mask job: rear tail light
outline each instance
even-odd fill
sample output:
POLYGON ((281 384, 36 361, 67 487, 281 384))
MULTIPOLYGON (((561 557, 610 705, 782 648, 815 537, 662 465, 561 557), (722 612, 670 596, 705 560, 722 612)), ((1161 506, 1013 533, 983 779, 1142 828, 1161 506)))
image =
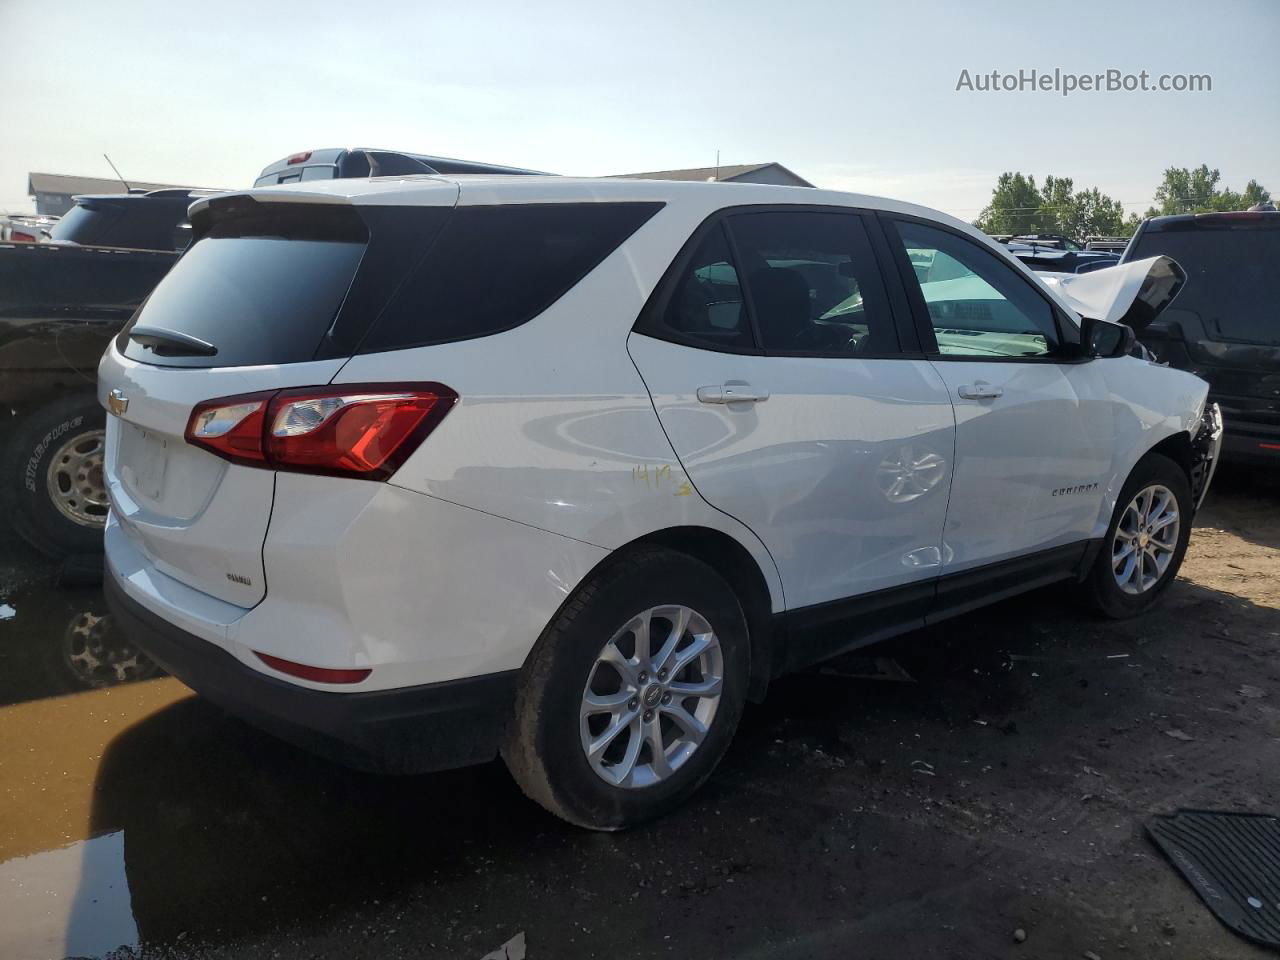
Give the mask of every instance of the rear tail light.
POLYGON ((13 229, 10 234, 10 239, 15 242, 36 242, 36 237, 28 233, 13 229))
POLYGON ((312 155, 312 151, 306 151, 292 154, 287 160, 287 165, 293 165, 305 162, 310 159, 312 155))
POLYGON ((444 384, 410 384, 338 385, 267 392, 214 399, 195 406, 185 433, 186 440, 232 462, 278 470, 379 480, 390 477, 453 407, 458 395, 444 384))

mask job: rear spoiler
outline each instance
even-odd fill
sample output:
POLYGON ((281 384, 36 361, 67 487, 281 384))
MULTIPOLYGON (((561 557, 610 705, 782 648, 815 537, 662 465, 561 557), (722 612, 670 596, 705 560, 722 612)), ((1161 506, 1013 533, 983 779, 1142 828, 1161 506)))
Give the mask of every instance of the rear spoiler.
POLYGON ((1043 281, 1056 292, 1081 316, 1118 323, 1123 323, 1140 332, 1171 304, 1186 282, 1186 273, 1176 261, 1167 256, 1158 256, 1079 274, 1060 277, 1043 277, 1043 281))

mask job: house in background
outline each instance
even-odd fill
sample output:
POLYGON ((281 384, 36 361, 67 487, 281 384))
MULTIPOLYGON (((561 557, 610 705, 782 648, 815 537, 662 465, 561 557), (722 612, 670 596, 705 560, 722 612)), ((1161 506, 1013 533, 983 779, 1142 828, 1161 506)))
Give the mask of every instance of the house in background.
POLYGON ((688 181, 744 182, 807 187, 815 186, 776 161, 765 163, 720 166, 614 175, 619 178, 688 181))

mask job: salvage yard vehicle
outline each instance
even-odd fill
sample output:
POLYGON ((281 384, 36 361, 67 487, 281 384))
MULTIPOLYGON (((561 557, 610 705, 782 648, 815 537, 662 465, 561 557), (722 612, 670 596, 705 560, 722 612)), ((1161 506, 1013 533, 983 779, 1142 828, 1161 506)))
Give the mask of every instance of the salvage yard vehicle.
POLYGON ((295 153, 265 167, 255 181, 255 187, 341 178, 364 178, 383 176, 401 176, 426 174, 467 175, 479 174, 536 175, 536 171, 488 163, 369 148, 326 148, 295 153))
POLYGON ((502 758, 528 796, 585 828, 620 829, 669 811, 699 788, 725 753, 746 700, 760 700, 775 676, 1038 586, 1071 579, 1105 616, 1130 617, 1150 608, 1177 575, 1222 430, 1200 378, 1130 357, 1133 330, 1105 318, 1162 309, 1178 291, 1180 272, 1166 257, 1118 268, 1126 283, 1078 290, 1086 317, 978 231, 940 212, 880 198, 768 185, 521 177, 421 177, 306 182, 198 200, 191 209, 194 244, 101 359, 98 396, 107 409, 107 597, 123 631, 161 666, 216 703, 276 734, 355 766, 390 772, 424 771, 502 758))
POLYGON ((0 504, 13 528, 36 548, 54 558, 101 552, 108 501, 102 473, 105 415, 95 395, 96 367, 104 349, 173 264, 190 237, 185 211, 199 191, 168 189, 146 193, 76 197, 76 205, 51 228, 44 243, 0 245, 0 407, 6 416, 0 423, 0 504))
POLYGON ((1139 336, 1161 361, 1199 376, 1209 382, 1210 397, 1221 405, 1227 425, 1223 458, 1262 466, 1280 464, 1280 310, 1276 304, 1273 274, 1280 257, 1280 213, 1269 210, 1155 217, 1142 222, 1125 253, 1124 263, 1161 254, 1175 258, 1188 272, 1187 285, 1172 308, 1145 324, 1139 336))

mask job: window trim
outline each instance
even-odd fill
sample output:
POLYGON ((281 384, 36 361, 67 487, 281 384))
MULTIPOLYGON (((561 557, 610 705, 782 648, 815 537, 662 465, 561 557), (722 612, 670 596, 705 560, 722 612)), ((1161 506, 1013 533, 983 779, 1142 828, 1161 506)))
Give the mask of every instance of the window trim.
POLYGON ((891 252, 879 222, 879 210, 835 204, 771 204, 742 204, 716 209, 695 227, 655 286, 632 327, 632 332, 674 344, 712 352, 734 355, 852 360, 895 359, 926 359, 908 300, 890 273, 885 258, 891 252), (852 354, 823 351, 777 351, 762 348, 749 279, 742 274, 739 246, 728 220, 735 215, 773 212, 834 214, 856 217, 861 221, 885 292, 889 315, 899 342, 899 350, 892 353, 852 354), (753 344, 750 348, 715 346, 667 329, 661 319, 680 280, 704 240, 718 226, 723 229, 743 293, 753 344))
MULTIPOLYGON (((879 210, 876 217, 880 222, 906 298, 909 303, 917 334, 920 339, 925 357, 931 361, 1054 364, 1080 364, 1096 359, 1087 353, 1078 341, 1078 329, 1074 338, 1067 334, 1075 327, 1052 300, 1029 279, 1020 273, 1026 267, 1009 265, 1011 271, 1025 286, 1048 306, 1059 340, 1057 349, 1042 356, 986 356, 940 353, 934 328, 920 286, 906 253, 906 248, 896 225, 897 221, 914 223, 949 234, 980 249, 984 249, 980 242, 947 224, 914 215, 879 210)), ((1001 260, 995 251, 987 250, 994 258, 1001 260)))

